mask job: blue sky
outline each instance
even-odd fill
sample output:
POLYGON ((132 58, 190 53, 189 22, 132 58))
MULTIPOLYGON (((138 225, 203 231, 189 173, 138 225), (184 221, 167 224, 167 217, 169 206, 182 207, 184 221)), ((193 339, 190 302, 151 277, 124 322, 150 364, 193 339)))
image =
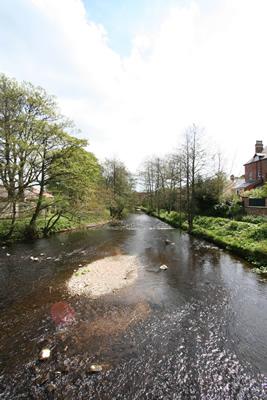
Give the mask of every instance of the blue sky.
POLYGON ((80 135, 90 141, 90 149, 101 159, 115 155, 125 162, 131 170, 135 171, 143 160, 150 155, 163 155, 178 147, 184 131, 188 125, 195 123, 204 128, 207 136, 207 147, 213 151, 220 149, 224 156, 228 173, 240 174, 243 170, 242 165, 252 156, 255 140, 262 140, 267 144, 266 96, 267 90, 267 55, 265 51, 267 32, 267 0, 73 0, 0 0, 0 71, 19 80, 27 80, 42 86, 50 93, 56 95, 62 112, 73 120, 81 131, 80 135))
MULTIPOLYGON (((156 31, 168 13, 170 8, 180 6, 185 6, 191 3, 189 0, 83 0, 89 17, 98 23, 103 24, 108 33, 110 46, 116 51, 125 56, 130 54, 133 38, 136 32, 152 32, 156 31)), ((204 12, 208 13, 216 7, 217 0, 198 0, 198 4, 204 12)))
POLYGON ((155 30, 162 20, 167 10, 176 3, 178 2, 174 0, 133 0, 101 0, 97 1, 93 0, 86 0, 84 1, 89 18, 104 25, 108 33, 111 47, 123 55, 127 55, 130 53, 133 37, 136 31, 144 32, 148 31, 155 30))

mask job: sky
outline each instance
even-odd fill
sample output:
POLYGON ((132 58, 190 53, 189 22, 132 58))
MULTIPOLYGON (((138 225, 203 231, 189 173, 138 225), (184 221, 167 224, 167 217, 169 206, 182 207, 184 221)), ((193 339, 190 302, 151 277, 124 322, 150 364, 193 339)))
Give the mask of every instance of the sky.
POLYGON ((134 173, 148 155, 163 155, 177 148, 187 127, 194 123, 205 129, 207 148, 222 153, 227 173, 238 175, 243 172, 243 164, 253 155, 255 140, 263 140, 267 145, 267 54, 266 50, 267 30, 267 0, 260 0, 0 0, 0 71, 19 80, 26 80, 43 87, 50 93, 57 96, 62 113, 72 119, 81 131, 80 136, 89 139, 89 148, 102 160, 106 157, 119 157, 134 173))

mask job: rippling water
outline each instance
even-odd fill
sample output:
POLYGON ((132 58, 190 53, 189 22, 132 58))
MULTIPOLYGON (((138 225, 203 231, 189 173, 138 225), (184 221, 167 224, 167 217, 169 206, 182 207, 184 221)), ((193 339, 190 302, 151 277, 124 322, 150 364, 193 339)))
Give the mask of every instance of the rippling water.
POLYGON ((108 226, 100 229, 62 234, 32 243, 15 245, 7 249, 0 249, 0 355, 0 398, 9 399, 132 399, 266 399, 267 347, 267 286, 265 281, 251 271, 246 263, 208 243, 188 236, 149 216, 142 214, 133 214, 120 226, 108 226), (82 297, 70 297, 66 290, 66 281, 78 266, 108 256, 118 254, 130 254, 139 256, 141 266, 137 283, 111 295, 95 300, 82 297), (53 305, 63 301, 75 316, 75 321, 64 327, 56 326, 50 312, 53 305), (45 345, 52 349, 52 356, 48 362, 38 362, 38 353, 45 345), (103 364, 103 373, 92 375, 88 372, 91 362, 103 364), (168 266, 167 272, 158 269, 163 263, 168 266), (165 239, 170 240, 173 244, 166 246, 165 239), (38 261, 31 261, 30 256, 38 257, 38 261))

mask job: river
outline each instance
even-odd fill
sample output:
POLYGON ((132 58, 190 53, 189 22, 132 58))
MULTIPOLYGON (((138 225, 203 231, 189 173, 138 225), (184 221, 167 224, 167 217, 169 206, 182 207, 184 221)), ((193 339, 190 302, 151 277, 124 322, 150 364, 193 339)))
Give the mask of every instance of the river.
POLYGON ((213 245, 172 228, 156 219, 141 213, 131 215, 119 226, 107 226, 92 230, 65 233, 31 243, 19 243, 7 248, 0 248, 0 399, 126 399, 265 399, 267 386, 267 282, 251 271, 248 264, 213 245), (66 289, 66 282, 78 267, 92 261, 117 254, 126 254, 138 256, 141 265, 137 281, 131 286, 96 300, 69 295, 66 289), (59 301, 68 304, 75 313, 75 322, 62 328, 57 327, 51 317, 51 306, 59 301), (44 362, 38 361, 38 353, 43 346, 52 349, 51 358, 44 362), (89 373, 88 367, 92 362, 103 365, 103 372, 93 375, 89 373), (169 268, 165 271, 158 269, 163 263, 169 268), (173 243, 166 246, 165 239, 173 243), (39 257, 35 262, 31 257, 39 257))

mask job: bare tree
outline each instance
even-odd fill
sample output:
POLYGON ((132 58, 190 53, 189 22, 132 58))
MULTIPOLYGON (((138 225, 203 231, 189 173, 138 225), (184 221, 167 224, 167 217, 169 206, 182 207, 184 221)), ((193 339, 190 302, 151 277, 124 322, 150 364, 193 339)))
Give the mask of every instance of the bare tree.
POLYGON ((203 130, 196 125, 194 124, 186 129, 184 139, 184 143, 182 149, 183 162, 184 168, 186 187, 186 202, 188 226, 189 232, 191 232, 193 228, 193 222, 195 215, 196 210, 195 207, 195 185, 197 176, 202 174, 205 165, 206 159, 206 153, 205 149, 203 145, 203 130))

